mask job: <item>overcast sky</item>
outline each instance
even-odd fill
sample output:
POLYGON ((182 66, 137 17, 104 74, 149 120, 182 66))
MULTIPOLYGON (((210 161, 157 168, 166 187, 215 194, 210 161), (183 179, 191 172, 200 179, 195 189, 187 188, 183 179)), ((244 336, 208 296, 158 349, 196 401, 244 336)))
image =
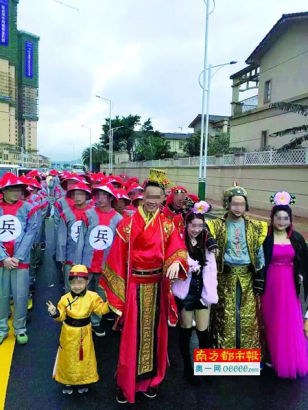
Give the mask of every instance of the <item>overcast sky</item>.
MULTIPOLYGON (((40 35, 40 117, 38 131, 38 146, 41 153, 55 159, 62 160, 78 158, 84 148, 88 146, 89 132, 81 124, 92 128, 93 142, 98 142, 101 122, 108 116, 109 105, 94 97, 99 94, 112 100, 112 116, 118 115, 139 114, 145 120, 150 117, 156 129, 162 132, 179 132, 182 126, 184 132, 192 132, 187 127, 201 110, 201 89, 198 84, 198 77, 203 65, 205 6, 203 0, 61 0, 76 7, 79 11, 61 5, 54 0, 20 0, 19 9, 18 28, 40 35)), ((213 65, 237 60, 239 64, 221 69, 212 80, 211 114, 230 115, 231 89, 230 75, 245 66, 245 60, 281 16, 285 13, 308 11, 307 0, 216 0, 216 7, 210 18, 208 62, 213 65)))

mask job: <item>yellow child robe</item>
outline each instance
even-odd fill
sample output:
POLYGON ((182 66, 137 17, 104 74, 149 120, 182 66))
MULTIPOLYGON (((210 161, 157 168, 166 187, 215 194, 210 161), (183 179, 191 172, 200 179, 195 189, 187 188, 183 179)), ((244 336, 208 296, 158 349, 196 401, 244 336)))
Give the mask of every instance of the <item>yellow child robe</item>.
POLYGON ((103 315, 109 312, 108 304, 95 292, 87 290, 84 296, 73 297, 70 292, 62 296, 57 306, 60 316, 54 319, 63 323, 60 338, 60 343, 54 367, 53 378, 58 382, 62 384, 73 385, 81 385, 93 383, 99 380, 94 346, 92 336, 92 330, 91 323, 82 327, 73 327, 68 325, 64 322, 67 315, 75 319, 83 319, 88 317, 93 313, 103 315))

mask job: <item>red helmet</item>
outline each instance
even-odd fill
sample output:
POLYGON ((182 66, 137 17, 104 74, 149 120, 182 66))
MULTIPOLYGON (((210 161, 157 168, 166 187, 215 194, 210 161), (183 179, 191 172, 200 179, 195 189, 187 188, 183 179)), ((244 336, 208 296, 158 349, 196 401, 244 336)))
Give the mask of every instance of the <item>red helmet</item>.
POLYGON ((39 178, 41 177, 41 173, 37 170, 33 170, 29 172, 28 172, 26 176, 30 178, 30 177, 32 178, 39 177, 39 178))
POLYGON ((123 182, 121 178, 118 176, 109 176, 108 178, 108 182, 113 184, 114 183, 121 185, 121 187, 123 186, 123 182))
POLYGON ((58 175, 58 171, 57 171, 53 169, 50 171, 49 170, 49 175, 53 176, 57 176, 58 175))
POLYGON ((135 205, 134 202, 138 200, 143 200, 143 196, 144 195, 140 194, 139 195, 135 197, 132 201, 132 204, 135 205))
POLYGON ((115 198, 116 198, 116 194, 114 186, 110 183, 100 183, 93 188, 92 193, 95 194, 95 191, 103 191, 108 193, 114 197, 115 198))
POLYGON ((69 198, 71 198, 72 191, 79 190, 86 192, 88 198, 89 200, 92 196, 92 193, 90 188, 84 183, 82 182, 80 182, 72 186, 67 190, 67 194, 65 195, 69 198))
POLYGON ((0 181, 0 191, 4 188, 12 186, 20 186, 24 188, 28 187, 27 186, 27 184, 23 183, 17 176, 10 172, 8 172, 4 174, 0 181))
POLYGON ((133 191, 134 190, 139 190, 143 191, 145 189, 142 186, 135 182, 133 182, 127 189, 127 193, 129 193, 133 191))
POLYGON ((191 199, 194 203, 199 202, 200 200, 198 196, 193 194, 188 194, 187 197, 191 199))
POLYGON ((124 199, 126 203, 127 206, 130 202, 131 202, 129 197, 127 196, 127 192, 123 189, 118 189, 116 190, 115 191, 116 195, 116 199, 118 200, 120 199, 124 199))
POLYGON ((76 183, 81 182, 82 182, 81 177, 79 175, 71 173, 69 173, 65 175, 60 184, 61 184, 61 187, 66 190, 67 188, 67 181, 70 180, 76 181, 76 183))
MULTIPOLYGON (((33 187, 31 188, 35 188, 39 190, 43 189, 42 188, 42 185, 34 178, 28 178, 28 183, 27 181, 28 186, 33 187)), ((27 178, 26 176, 25 178, 27 178)))

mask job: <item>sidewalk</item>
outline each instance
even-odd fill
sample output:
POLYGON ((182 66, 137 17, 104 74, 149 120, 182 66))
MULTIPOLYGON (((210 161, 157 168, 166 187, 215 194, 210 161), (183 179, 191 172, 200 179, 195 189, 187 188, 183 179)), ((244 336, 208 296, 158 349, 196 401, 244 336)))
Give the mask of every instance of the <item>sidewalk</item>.
MULTIPOLYGON (((295 230, 302 234, 308 243, 308 218, 300 217, 294 217, 293 220, 295 230)), ((262 210, 254 208, 250 208, 250 211, 246 213, 253 219, 262 220, 269 222, 270 220, 270 207, 268 211, 262 210)), ((223 208, 221 201, 213 200, 208 197, 208 202, 212 205, 213 209, 213 214, 217 216, 225 213, 223 208)))

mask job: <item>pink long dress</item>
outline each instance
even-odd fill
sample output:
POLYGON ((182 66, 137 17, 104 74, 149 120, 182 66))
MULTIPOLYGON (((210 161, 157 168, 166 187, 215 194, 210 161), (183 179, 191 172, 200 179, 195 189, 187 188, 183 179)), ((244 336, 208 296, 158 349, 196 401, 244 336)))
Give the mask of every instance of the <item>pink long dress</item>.
POLYGON ((272 365, 279 377, 286 378, 295 378, 298 376, 305 376, 308 372, 308 343, 303 330, 303 317, 302 313, 301 302, 297 295, 294 280, 293 265, 293 261, 295 253, 291 244, 274 244, 272 259, 267 272, 265 293, 262 298, 262 306, 264 317, 267 342, 272 365))

